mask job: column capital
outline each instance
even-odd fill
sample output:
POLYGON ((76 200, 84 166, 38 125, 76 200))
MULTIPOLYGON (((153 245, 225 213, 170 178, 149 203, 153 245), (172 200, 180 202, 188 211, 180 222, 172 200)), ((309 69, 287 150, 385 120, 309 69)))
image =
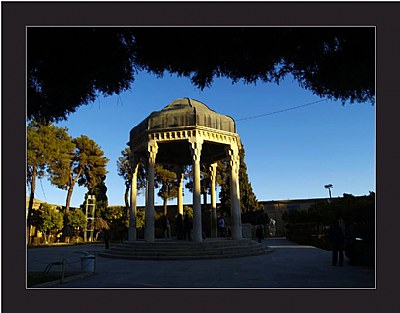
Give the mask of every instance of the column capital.
POLYGON ((189 142, 191 146, 191 151, 192 157, 194 162, 200 162, 201 152, 202 148, 203 140, 202 138, 195 137, 191 137, 189 140, 189 142))
POLYGON ((228 146, 227 149, 229 157, 229 162, 232 169, 234 171, 237 173, 239 171, 240 161, 239 150, 237 145, 235 144, 228 146))
POLYGON ((149 164, 150 162, 153 166, 155 163, 156 157, 158 150, 158 145, 156 141, 154 140, 150 140, 148 143, 147 148, 147 152, 149 159, 149 164))
POLYGON ((217 163, 214 163, 210 165, 209 170, 211 174, 211 179, 215 179, 216 175, 217 163))

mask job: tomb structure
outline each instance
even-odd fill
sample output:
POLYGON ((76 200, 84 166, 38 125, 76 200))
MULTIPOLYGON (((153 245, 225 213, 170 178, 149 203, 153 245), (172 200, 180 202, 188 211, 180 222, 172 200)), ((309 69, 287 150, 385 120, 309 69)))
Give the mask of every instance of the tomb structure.
POLYGON ((239 151, 241 147, 240 137, 236 132, 235 121, 231 117, 217 113, 199 101, 187 98, 182 98, 174 101, 160 111, 154 112, 131 130, 128 144, 131 152, 130 161, 132 173, 129 241, 136 241, 136 217, 137 175, 139 161, 146 165, 147 178, 144 240, 150 242, 155 242, 154 209, 154 179, 156 163, 174 165, 179 179, 178 208, 179 213, 183 214, 183 198, 182 194, 183 170, 185 165, 192 165, 193 181, 193 234, 192 239, 197 242, 202 242, 202 225, 200 181, 200 166, 204 165, 209 169, 211 178, 211 237, 217 237, 216 188, 216 174, 217 162, 228 157, 230 166, 231 230, 231 238, 237 240, 242 239, 240 205, 239 180, 239 151))

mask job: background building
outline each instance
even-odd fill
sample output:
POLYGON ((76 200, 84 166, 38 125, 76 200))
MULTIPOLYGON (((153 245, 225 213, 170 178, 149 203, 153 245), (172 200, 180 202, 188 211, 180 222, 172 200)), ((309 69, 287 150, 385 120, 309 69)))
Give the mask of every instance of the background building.
POLYGON ((325 198, 315 198, 313 199, 304 199, 284 200, 260 201, 258 202, 264 206, 264 212, 268 213, 269 218, 275 219, 276 234, 274 235, 281 236, 286 236, 286 231, 285 224, 282 218, 283 213, 292 210, 307 210, 313 205, 320 202, 325 202, 329 199, 325 198))

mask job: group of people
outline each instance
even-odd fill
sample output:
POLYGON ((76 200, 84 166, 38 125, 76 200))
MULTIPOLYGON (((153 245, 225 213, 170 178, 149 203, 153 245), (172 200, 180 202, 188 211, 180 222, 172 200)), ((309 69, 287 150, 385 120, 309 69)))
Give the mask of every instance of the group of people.
MULTIPOLYGON (((176 231, 177 239, 180 240, 192 240, 191 236, 191 232, 193 227, 193 223, 187 212, 184 217, 181 213, 180 213, 179 212, 175 221, 176 227, 176 231)), ((164 235, 166 239, 172 239, 171 232, 171 223, 169 218, 168 215, 165 215, 163 224, 164 230, 164 235)))
MULTIPOLYGON (((177 240, 192 240, 191 232, 193 228, 193 224, 192 220, 186 212, 185 217, 179 212, 175 220, 176 232, 177 240)), ((226 219, 224 214, 221 214, 218 218, 218 237, 224 237, 229 236, 229 229, 227 228, 227 224, 226 219)), ((163 229, 165 239, 172 239, 172 223, 167 213, 162 219, 163 229)), ((104 230, 104 236, 106 249, 109 249, 109 247, 111 236, 109 229, 104 230)), ((207 239, 206 238, 205 232, 202 233, 203 239, 207 239)))
MULTIPOLYGON (((192 220, 186 212, 185 217, 179 212, 175 220, 176 231, 176 235, 178 240, 192 240, 191 233, 193 228, 193 224, 192 220)), ((223 213, 218 216, 218 237, 224 237, 229 236, 229 229, 227 226, 225 215, 223 213)), ((163 223, 164 237, 167 239, 172 239, 171 232, 171 222, 168 215, 163 216, 163 223)), ((206 240, 206 235, 203 230, 202 238, 206 240)))
POLYGON ((354 225, 350 222, 346 223, 345 229, 344 233, 339 223, 339 221, 335 221, 331 226, 329 234, 329 238, 331 242, 332 246, 332 265, 335 266, 339 263, 339 266, 343 266, 344 260, 344 252, 349 259, 349 265, 356 265, 355 254, 355 247, 356 241, 354 225))

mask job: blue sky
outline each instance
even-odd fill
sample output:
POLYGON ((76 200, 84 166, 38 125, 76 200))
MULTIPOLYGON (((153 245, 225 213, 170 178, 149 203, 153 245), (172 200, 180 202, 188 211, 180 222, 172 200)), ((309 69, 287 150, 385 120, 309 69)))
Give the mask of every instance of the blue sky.
MULTIPOLYGON (((230 80, 223 78, 216 79, 211 87, 202 91, 193 86, 189 79, 166 75, 161 79, 141 71, 136 77, 131 90, 119 95, 98 98, 94 103, 81 107, 65 121, 56 125, 68 127, 70 136, 77 137, 83 134, 96 141, 110 160, 107 167, 108 172, 106 181, 109 205, 124 205, 124 180, 117 175, 116 162, 129 139, 129 131, 152 112, 160 110, 177 98, 188 97, 201 101, 220 114, 232 116, 237 122, 237 129, 245 148, 245 161, 247 165, 249 178, 258 200, 282 200, 329 197, 324 185, 333 183, 332 196, 337 197, 347 193, 355 195, 364 195, 375 190, 375 119, 376 107, 368 103, 344 104, 329 100, 313 103, 323 99, 300 87, 290 76, 279 85, 259 82, 255 85, 242 83, 232 84, 230 80), (273 113, 310 103, 314 104, 283 112, 273 113)), ((65 205, 66 192, 50 185, 46 178, 37 183, 35 197, 49 203, 65 205)), ((79 206, 83 201, 86 188, 75 186, 71 201, 71 206, 79 206)), ((192 195, 185 190, 184 203, 191 203, 192 195)), ((144 205, 144 198, 139 194, 138 205, 144 205)), ((156 204, 162 204, 162 200, 156 196, 156 204)))

